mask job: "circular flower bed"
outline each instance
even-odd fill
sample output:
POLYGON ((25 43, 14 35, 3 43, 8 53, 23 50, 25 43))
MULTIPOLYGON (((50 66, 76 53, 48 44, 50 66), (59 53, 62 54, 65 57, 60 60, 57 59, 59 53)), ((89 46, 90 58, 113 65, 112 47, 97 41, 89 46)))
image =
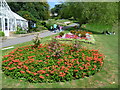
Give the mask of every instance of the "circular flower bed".
POLYGON ((62 44, 54 42, 53 43, 44 45, 40 44, 38 48, 34 48, 34 46, 32 45, 21 47, 14 50, 7 55, 3 56, 2 67, 3 72, 7 75, 12 77, 13 78, 21 79, 27 81, 36 83, 39 82, 54 82, 67 81, 75 79, 84 78, 85 76, 89 76, 93 75, 100 70, 103 64, 103 61, 104 55, 99 53, 98 50, 89 50, 85 48, 78 49, 74 49, 73 46, 73 45, 62 44))

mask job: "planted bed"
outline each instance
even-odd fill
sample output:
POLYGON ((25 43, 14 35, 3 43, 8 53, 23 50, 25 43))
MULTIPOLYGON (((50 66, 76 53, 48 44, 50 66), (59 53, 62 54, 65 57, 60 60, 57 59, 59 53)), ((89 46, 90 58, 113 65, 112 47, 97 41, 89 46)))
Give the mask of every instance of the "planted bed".
POLYGON ((7 55, 3 56, 2 60, 2 69, 4 73, 5 74, 13 78, 20 79, 30 82, 39 83, 56 82, 67 81, 88 77, 95 74, 96 72, 100 71, 103 65, 103 61, 104 55, 98 52, 98 50, 88 50, 88 49, 84 47, 80 47, 76 44, 65 44, 54 41, 51 42, 47 44, 41 44, 37 47, 36 47, 33 45, 26 46, 14 49, 14 50, 7 55))

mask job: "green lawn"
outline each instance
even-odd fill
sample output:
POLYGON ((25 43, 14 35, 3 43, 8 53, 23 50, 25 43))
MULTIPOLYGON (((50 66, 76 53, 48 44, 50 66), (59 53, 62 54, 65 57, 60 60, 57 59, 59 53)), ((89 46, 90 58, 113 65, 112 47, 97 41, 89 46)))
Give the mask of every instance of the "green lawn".
MULTIPOLYGON (((99 51, 105 55, 104 64, 104 65, 101 71, 92 76, 93 77, 86 78, 75 80, 74 80, 67 82, 51 83, 31 83, 20 81, 13 79, 8 76, 7 76, 2 73, 2 88, 119 88, 117 87, 118 85, 118 35, 102 35, 94 34, 94 37, 96 41, 96 43, 95 45, 89 44, 82 44, 90 49, 99 49, 99 51)), ((20 46, 32 44, 31 40, 30 42, 22 43, 23 44, 14 45, 15 48, 20 46)), ((48 42, 48 39, 50 39, 50 35, 49 37, 44 37, 42 41, 43 43, 48 42)), ((11 49, 9 50, 2 51, 2 55, 4 55, 14 49, 11 49)))

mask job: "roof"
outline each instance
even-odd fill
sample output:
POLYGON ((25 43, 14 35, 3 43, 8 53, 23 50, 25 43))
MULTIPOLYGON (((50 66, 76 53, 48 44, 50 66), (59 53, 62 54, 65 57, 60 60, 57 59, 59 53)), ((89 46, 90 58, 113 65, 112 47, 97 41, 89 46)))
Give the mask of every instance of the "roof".
POLYGON ((27 20, 17 14, 12 11, 11 12, 16 19, 27 21, 27 20))

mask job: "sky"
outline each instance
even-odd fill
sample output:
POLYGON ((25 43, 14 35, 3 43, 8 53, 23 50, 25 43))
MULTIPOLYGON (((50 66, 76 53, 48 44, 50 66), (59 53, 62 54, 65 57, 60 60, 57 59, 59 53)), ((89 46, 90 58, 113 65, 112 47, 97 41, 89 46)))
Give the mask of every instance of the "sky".
POLYGON ((58 4, 59 4, 60 1, 64 1, 62 0, 47 0, 49 5, 50 5, 50 10, 52 7, 53 9, 55 5, 58 4))

